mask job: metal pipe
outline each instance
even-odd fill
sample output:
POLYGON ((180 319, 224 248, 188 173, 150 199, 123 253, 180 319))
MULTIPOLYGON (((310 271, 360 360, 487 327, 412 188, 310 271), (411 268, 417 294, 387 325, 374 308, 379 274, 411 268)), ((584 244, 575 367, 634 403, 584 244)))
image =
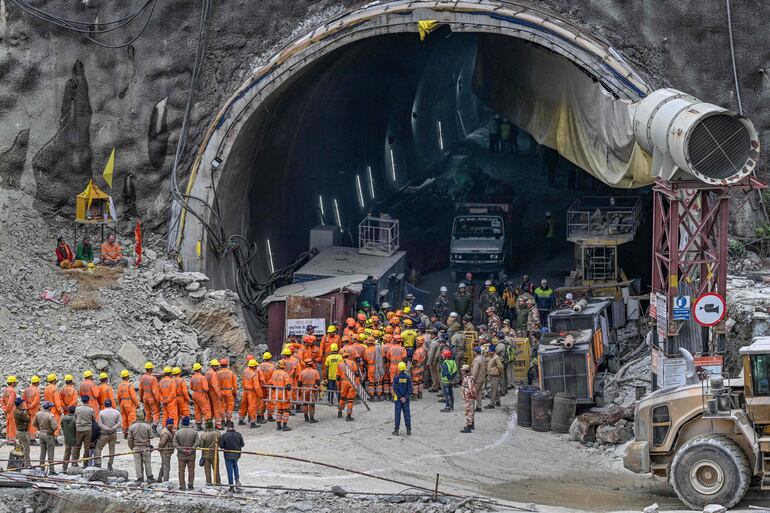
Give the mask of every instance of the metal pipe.
POLYGON ((732 29, 731 14, 730 0, 726 0, 727 20, 729 40, 733 74, 734 78, 736 96, 739 114, 743 115, 742 103, 737 73, 736 64, 733 35, 732 29))
POLYGON ((686 384, 697 384, 699 381, 696 374, 694 360, 692 354, 686 349, 680 346, 679 350, 686 362, 686 372, 685 376, 686 380, 686 384))

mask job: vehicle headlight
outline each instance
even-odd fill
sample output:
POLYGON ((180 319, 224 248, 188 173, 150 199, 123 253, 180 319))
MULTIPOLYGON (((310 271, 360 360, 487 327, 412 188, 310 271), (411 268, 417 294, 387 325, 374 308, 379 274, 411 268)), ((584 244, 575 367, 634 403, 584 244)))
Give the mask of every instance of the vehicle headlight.
POLYGON ((452 258, 456 260, 462 260, 462 254, 452 254, 452 258))
POLYGON ((496 254, 491 254, 490 256, 489 254, 489 259, 492 260, 496 260, 498 259, 498 255, 496 254))

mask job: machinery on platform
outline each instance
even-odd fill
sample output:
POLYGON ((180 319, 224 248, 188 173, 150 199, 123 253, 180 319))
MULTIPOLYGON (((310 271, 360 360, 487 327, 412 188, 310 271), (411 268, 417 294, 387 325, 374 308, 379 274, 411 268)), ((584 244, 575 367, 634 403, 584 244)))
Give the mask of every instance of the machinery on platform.
POLYGON ((762 492, 770 490, 770 337, 759 337, 749 346, 739 349, 743 362, 742 375, 732 380, 719 376, 703 379, 697 374, 692 356, 685 350, 681 350, 688 363, 687 384, 659 390, 642 399, 637 405, 634 424, 635 440, 628 447, 624 456, 624 467, 638 473, 648 473, 667 478, 682 501, 690 508, 699 510, 709 504, 719 504, 727 508, 733 507, 745 496, 753 477, 758 478, 762 492))

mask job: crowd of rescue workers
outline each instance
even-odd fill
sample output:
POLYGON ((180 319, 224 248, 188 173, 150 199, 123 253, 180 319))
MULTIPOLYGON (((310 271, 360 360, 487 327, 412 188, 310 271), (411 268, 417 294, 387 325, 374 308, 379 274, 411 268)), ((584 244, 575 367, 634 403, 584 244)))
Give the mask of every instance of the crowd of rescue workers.
MULTIPOLYGON (((40 389, 41 378, 33 375, 22 391, 17 376, 8 376, 2 396, 7 441, 14 443, 21 460, 17 467, 31 467, 30 445, 40 444, 38 472, 53 475, 58 464, 64 472, 80 463, 101 467, 103 448, 109 447, 108 471, 113 467, 118 431, 122 433, 135 460, 136 480, 154 482, 150 456, 154 449, 161 455, 160 481, 168 481, 171 453, 178 452, 180 489, 192 488, 196 450, 200 450, 207 483, 219 483, 219 452, 223 451, 230 487, 240 486, 237 463, 245 443, 234 424, 256 428, 268 422, 275 423, 277 432, 288 432, 290 417, 302 413, 305 423, 316 424, 316 404, 336 405, 337 417, 352 421, 354 406, 359 401, 392 401, 394 405, 394 435, 399 435, 402 416, 407 436, 412 434, 410 401, 423 399, 425 392, 437 393, 445 413, 455 410, 454 387, 459 385, 466 419, 461 433, 473 433, 476 413, 501 406, 500 397, 514 386, 515 339, 525 338, 536 346, 544 316, 555 306, 555 294, 544 279, 536 289, 526 276, 516 285, 509 281, 498 285, 488 279, 477 296, 470 274, 452 297, 443 286, 429 316, 410 293, 397 309, 385 302, 375 307, 363 300, 354 316, 341 323, 333 322, 320 334, 310 325, 303 336, 289 336, 277 359, 268 351, 257 357, 248 354, 238 379, 228 357, 210 360, 207 370, 198 362, 189 370, 166 366, 159 374, 151 361, 144 365, 145 371, 135 383, 129 370, 123 369, 116 389, 107 374, 85 370, 77 386, 73 375, 64 375, 62 387, 57 374, 48 374, 44 390, 40 389), (54 450, 63 434, 64 460, 54 462, 54 450), (156 435, 160 440, 154 448, 150 441, 156 435)), ((530 362, 529 383, 533 380, 534 362, 530 362)), ((568 294, 565 305, 573 300, 568 294)))

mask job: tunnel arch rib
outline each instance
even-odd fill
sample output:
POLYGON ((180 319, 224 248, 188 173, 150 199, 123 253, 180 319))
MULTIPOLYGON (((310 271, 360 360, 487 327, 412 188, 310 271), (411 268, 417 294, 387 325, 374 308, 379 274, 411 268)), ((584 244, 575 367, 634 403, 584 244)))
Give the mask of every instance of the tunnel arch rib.
MULTIPOLYGON (((650 93, 650 88, 613 48, 561 19, 543 11, 509 1, 409 1, 402 0, 374 4, 347 12, 319 26, 288 44, 264 65, 256 70, 227 101, 211 123, 197 152, 185 193, 212 202, 211 192, 223 173, 200 172, 216 159, 220 159, 219 170, 225 171, 228 154, 245 122, 254 114, 268 97, 308 64, 333 51, 356 41, 387 34, 418 32, 417 20, 436 20, 453 31, 496 34, 518 38, 534 43, 568 59, 588 73, 616 98, 635 102, 650 93)), ((176 232, 171 234, 186 270, 206 270, 206 250, 199 256, 196 249, 200 240, 201 247, 206 248, 206 235, 201 222, 183 211, 176 232)), ((208 219, 209 212, 195 202, 188 204, 204 219, 208 219)))

